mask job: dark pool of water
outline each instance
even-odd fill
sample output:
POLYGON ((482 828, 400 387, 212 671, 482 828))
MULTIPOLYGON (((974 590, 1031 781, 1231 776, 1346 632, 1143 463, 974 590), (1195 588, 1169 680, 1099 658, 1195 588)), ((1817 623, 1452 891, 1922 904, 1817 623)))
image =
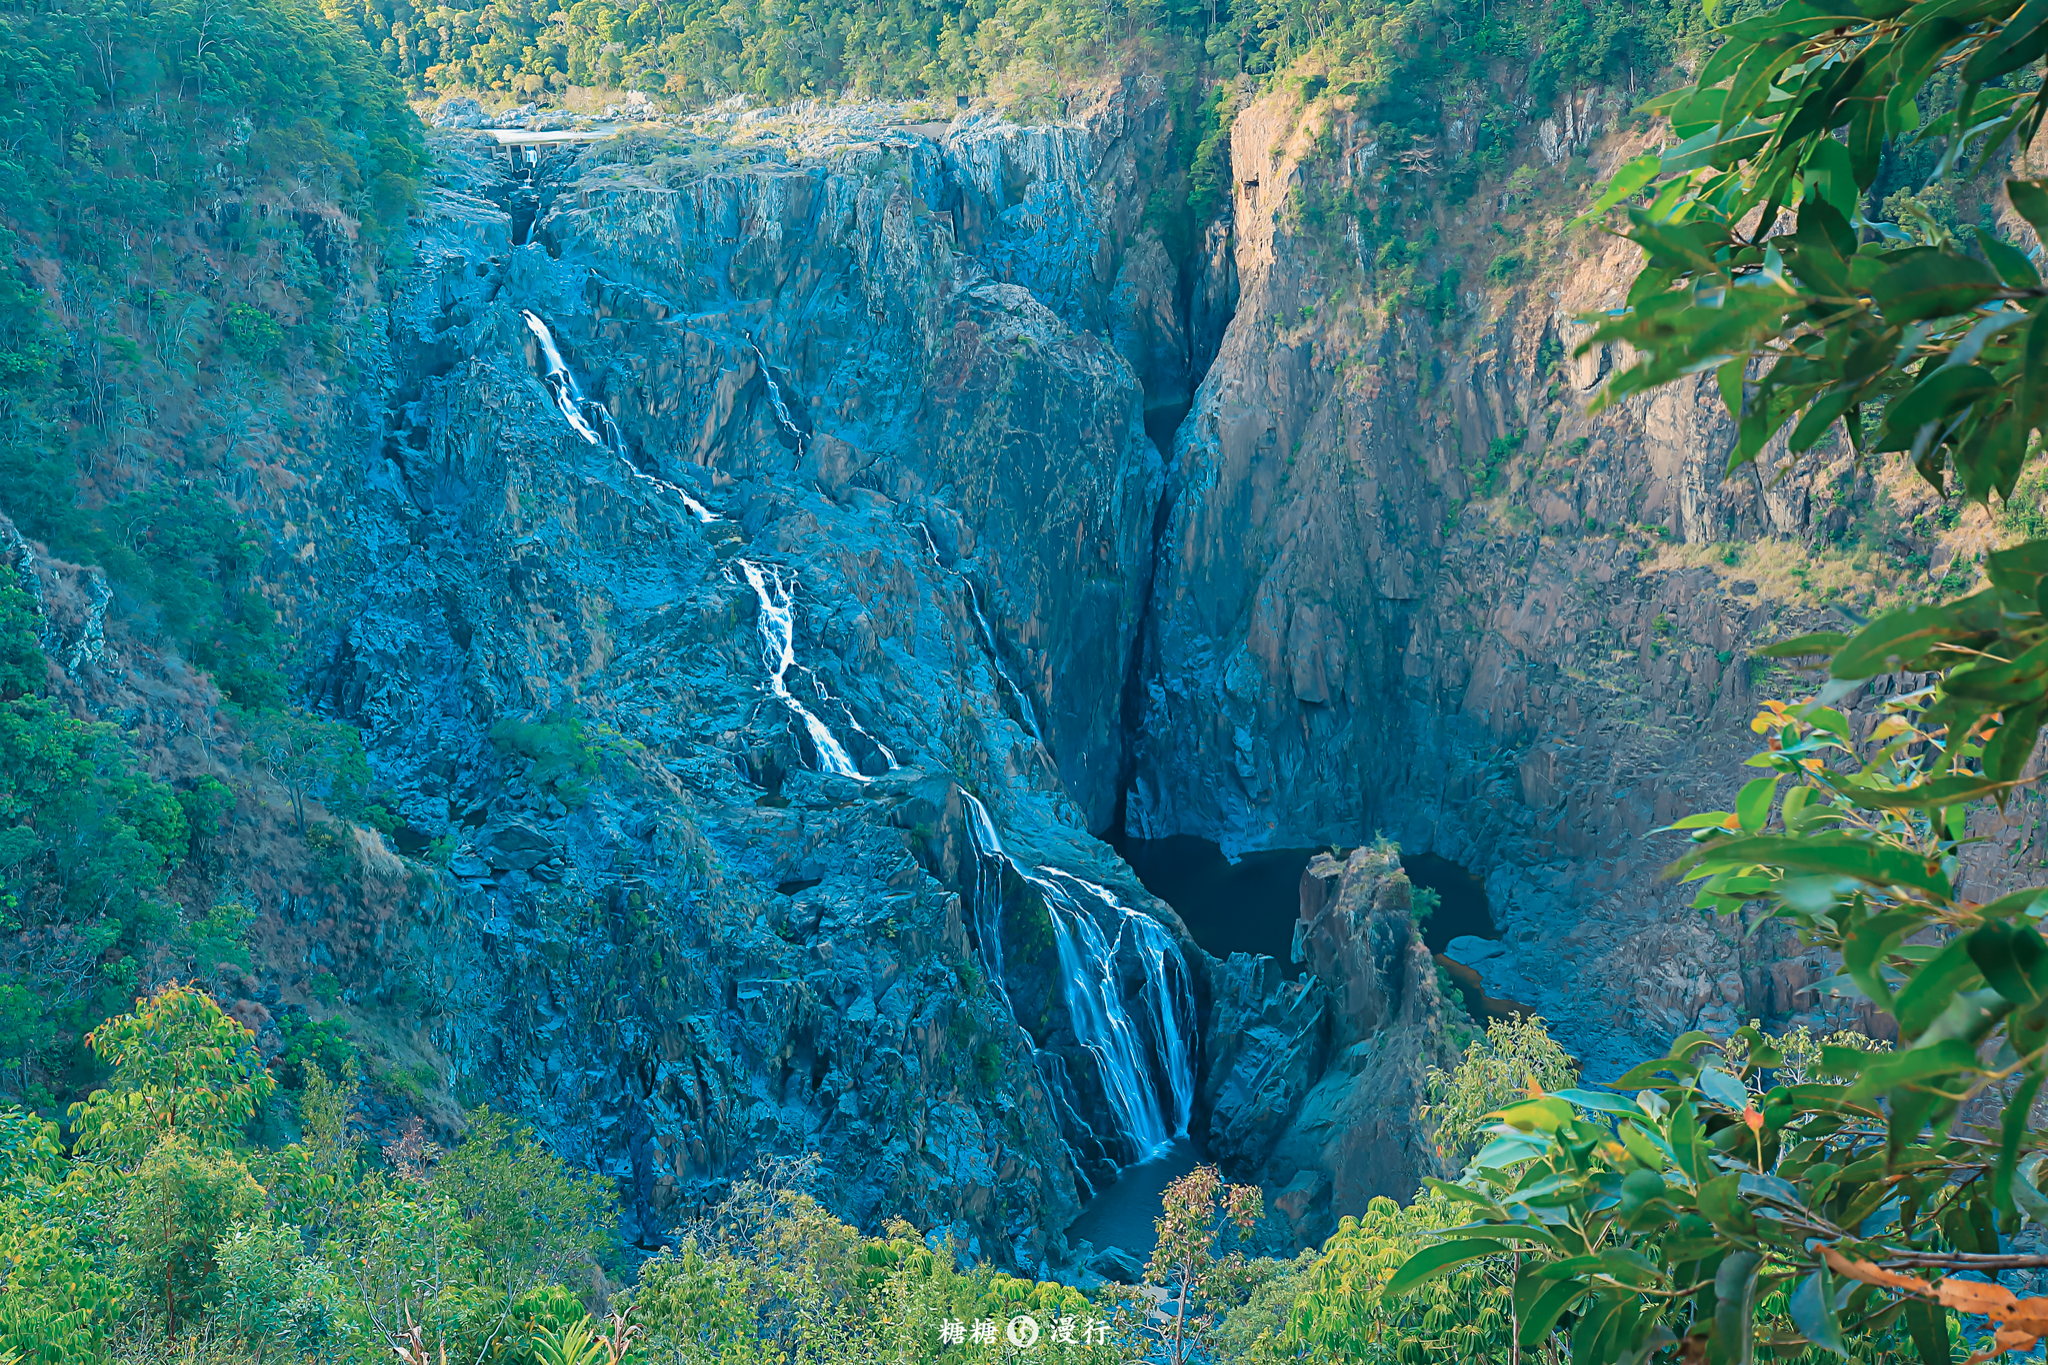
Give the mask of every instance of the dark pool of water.
POLYGON ((1442 903, 1424 925, 1424 941, 1432 953, 1441 953, 1451 939, 1467 935, 1496 940, 1500 935, 1492 920, 1483 880, 1465 868, 1432 852, 1402 856, 1403 868, 1413 885, 1438 891, 1442 903))
MULTIPOLYGON (((1319 849, 1270 850, 1245 854, 1232 865, 1217 845, 1190 835, 1153 840, 1111 839, 1148 890, 1174 907, 1199 945, 1220 958, 1235 952, 1261 953, 1289 963, 1303 871, 1319 849)), ((1442 902, 1424 926, 1424 939, 1431 952, 1442 952, 1451 939, 1465 935, 1498 938, 1482 879, 1460 865, 1432 852, 1402 856, 1403 869, 1415 886, 1436 891, 1442 902)))
POLYGON ((1302 873, 1318 849, 1276 850, 1246 854, 1233 866, 1217 845, 1193 836, 1174 836, 1162 839, 1112 841, 1149 891, 1174 907, 1201 948, 1220 958, 1235 952, 1262 954, 1289 962, 1293 930, 1299 911, 1299 890, 1302 873))
POLYGON ((1180 1139, 1151 1161, 1125 1169, 1116 1181, 1096 1196, 1066 1232, 1070 1245, 1084 1238, 1099 1249, 1111 1245, 1130 1252, 1143 1263, 1157 1244, 1156 1222, 1161 1213, 1165 1186, 1193 1170, 1200 1160, 1191 1139, 1180 1139))

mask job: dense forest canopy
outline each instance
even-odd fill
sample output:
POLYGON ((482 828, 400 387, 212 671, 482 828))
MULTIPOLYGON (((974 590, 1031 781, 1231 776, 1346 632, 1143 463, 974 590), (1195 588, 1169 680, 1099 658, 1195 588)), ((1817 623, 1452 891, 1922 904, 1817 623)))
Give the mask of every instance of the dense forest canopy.
POLYGON ((475 87, 535 99, 582 85, 637 89, 699 100, 738 94, 769 102, 839 93, 916 98, 980 92, 1022 76, 1071 82, 1129 43, 1161 44, 1208 64, 1215 77, 1274 75, 1310 53, 1370 95, 1384 121, 1427 132, 1443 99, 1468 82, 1497 90, 1523 109, 1547 107, 1558 89, 1647 83, 1681 45, 1704 36, 1708 17, 1690 0, 1500 3, 1495 0, 1314 0, 1135 0, 1131 3, 1044 3, 1040 0, 895 0, 854 4, 780 0, 615 5, 589 0, 561 6, 522 0, 417 7, 408 0, 333 0, 415 94, 475 87))

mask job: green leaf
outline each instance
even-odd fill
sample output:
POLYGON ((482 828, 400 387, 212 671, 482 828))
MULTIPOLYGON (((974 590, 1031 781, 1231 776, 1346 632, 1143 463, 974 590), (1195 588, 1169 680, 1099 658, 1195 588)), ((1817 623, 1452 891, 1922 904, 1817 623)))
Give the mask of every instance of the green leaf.
POLYGON ((2015 210, 2044 238, 2048 238, 2048 179, 2012 179, 2005 182, 2008 198, 2015 210))
POLYGON ((1915 1298, 1906 1301, 1904 1316, 1923 1365, 1951 1365, 1950 1342, 1946 1310, 1932 1303, 1915 1298))
POLYGON ((1741 1173, 1730 1171, 1707 1180, 1699 1188, 1698 1203, 1700 1212, 1725 1236, 1746 1238, 1754 1235, 1756 1224, 1740 1197, 1741 1173))
POLYGON ((1599 1296, 1581 1312, 1571 1334, 1571 1359, 1587 1361, 1610 1359, 1613 1354, 1611 1343, 1623 1315, 1624 1299, 1610 1294, 1599 1296))
POLYGON ((1739 1250, 1730 1253, 1722 1262, 1715 1275, 1714 1327, 1724 1359, 1739 1365, 1750 1365, 1753 1358, 1753 1336, 1759 1271, 1763 1258, 1758 1252, 1739 1250))
POLYGON ((1949 610, 1939 607, 1915 606, 1880 617, 1836 651, 1830 670, 1831 676, 1845 680, 1861 680, 1921 661, 1935 645, 1969 639, 1975 633, 1961 627, 1949 610))
POLYGON ((1814 1346, 1834 1353, 1847 1360, 1849 1356, 1833 1301, 1829 1272, 1823 1267, 1806 1276, 1790 1298, 1789 1313, 1795 1327, 1806 1340, 1814 1346))
POLYGON ((1641 1120, 1645 1118, 1644 1112, 1633 1099, 1572 1088, 1551 1092, 1552 1098, 1564 1100, 1580 1107, 1641 1120))
POLYGON ((1688 1101, 1677 1105, 1669 1130, 1669 1141, 1676 1157, 1679 1168, 1697 1188, 1714 1175, 1715 1169, 1712 1163, 1712 1150, 1700 1135, 1696 1106, 1688 1101))
POLYGON ((1789 658, 1831 655, 1849 642, 1851 637, 1838 632, 1825 631, 1811 633, 1753 651, 1758 657, 1775 658, 1789 658))
POLYGON ((1978 936, 1974 935, 1953 938, 1929 961, 1921 965, 1897 996, 1892 1008, 1905 1038, 1916 1038, 1939 1017, 1953 997, 1976 984, 1982 978, 1971 950, 1978 936))
POLYGON ((1943 900, 1953 899, 1953 889, 1938 860, 1849 834, 1832 833, 1794 837, 1767 835, 1723 839, 1703 846, 1670 866, 1669 872, 1693 877, 1750 865, 1774 866, 1787 872, 1849 877, 1880 886, 1902 886, 1924 891, 1943 900))
POLYGON ((1490 1216, 1505 1221, 1509 1216, 1504 1208, 1489 1196, 1471 1188, 1430 1177, 1424 1177, 1424 1184, 1429 1188, 1456 1202, 1469 1204, 1479 1208, 1490 1216))
POLYGON ((1466 1262, 1488 1255, 1500 1254, 1513 1249, 1503 1242, 1487 1239, 1464 1239, 1423 1248, 1413 1255, 1390 1278, 1383 1292, 1390 1296, 1400 1296, 1466 1262))
POLYGON ((2029 0, 2009 22, 2004 24, 1963 64, 1962 79, 1972 84, 1981 84, 2018 69, 2048 52, 2048 0, 2029 0))
POLYGON ((2035 887, 2010 893, 1979 907, 1976 912, 1980 918, 1987 921, 2004 919, 2027 914, 2048 895, 2048 887, 2035 887))
POLYGON ((1915 449, 1917 435, 1930 423, 1940 423, 2001 387, 1994 372, 1980 365, 1942 366, 1931 371, 1887 410, 1884 425, 1875 448, 1882 451, 1915 449))
POLYGON ((1952 942, 1936 960, 1940 960, 1957 948, 1963 948, 1989 985, 2020 1010, 2032 1010, 2048 1004, 2048 944, 2033 927, 1995 920, 1952 942))
POLYGON ((2012 1187, 2012 1194, 2016 1204, 2027 1217, 2037 1223, 2048 1224, 2048 1197, 2044 1197, 2036 1182, 2036 1173, 2048 1159, 2048 1155, 2037 1153, 2028 1156, 2019 1163, 2012 1187))
POLYGON ((1723 133, 1734 127, 1763 100, 1773 79, 1787 65, 1799 55, 1801 43, 1788 35, 1779 35, 1758 45, 1744 58, 1723 102, 1719 125, 1723 133))
POLYGON ((1904 788, 1865 786, 1849 780, 1833 780, 1830 784, 1857 805, 1866 809, 1903 810, 1911 809, 1934 810, 1999 794, 2014 783, 1980 775, 1935 778, 1904 788))
POLYGON ((2000 1154, 1994 1170, 1992 1197, 2001 1210, 2011 1211, 2015 1208, 2016 1172, 2020 1144, 2028 1132, 2034 1103, 2047 1076, 2037 1070, 2025 1075, 2007 1105, 2002 1121, 2000 1154))
POLYGON ((1779 778, 1776 774, 1754 779, 1745 784, 1737 796, 1735 813, 1744 833, 1755 834, 1762 830, 1768 819, 1779 778))
POLYGON ((1849 1096, 1854 1100, 1870 1099, 1891 1091, 1896 1128, 1898 1107, 1902 1098, 1897 1092, 1916 1083, 1978 1070, 1975 1045, 1967 1039, 1950 1039, 1931 1046, 1916 1047, 1878 1056, 1866 1063, 1849 1096))
POLYGON ((1535 1349, 1549 1336, 1564 1313, 1587 1291, 1589 1287, 1575 1279, 1549 1285, 1523 1313, 1518 1340, 1525 1349, 1535 1349))
POLYGON ((2000 782, 2017 782, 2036 745, 2044 718, 2048 713, 2048 701, 2016 707, 2006 714, 2005 721, 1986 746, 1983 761, 1986 774, 2000 782))
POLYGON ((2027 256, 2001 239, 1994 233, 1980 227, 1975 231, 1979 246, 2005 283, 2014 288, 2035 288, 2041 284, 2041 277, 2027 256))
POLYGON ((1626 163, 1615 172, 1594 204, 1572 222, 1571 226, 1576 226, 1611 210, 1614 206, 1635 195, 1655 179, 1660 170, 1661 156, 1655 152, 1626 163))
POLYGON ((1701 1070, 1699 1080, 1701 1087, 1712 1100, 1726 1108, 1739 1112, 1748 1106, 1751 1097, 1742 1082, 1727 1072, 1715 1067, 1706 1067, 1701 1070))
POLYGON ((1944 317, 1964 312, 1997 295, 2001 284, 1990 266, 1966 256, 1946 252, 1902 253, 1906 258, 1881 274, 1872 286, 1872 294, 1887 321, 1897 323, 1944 317))

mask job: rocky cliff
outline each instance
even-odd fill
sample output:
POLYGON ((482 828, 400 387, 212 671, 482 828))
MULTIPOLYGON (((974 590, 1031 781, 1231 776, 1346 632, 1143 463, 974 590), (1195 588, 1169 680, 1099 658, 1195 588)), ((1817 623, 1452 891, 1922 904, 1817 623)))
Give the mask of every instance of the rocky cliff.
POLYGON ((1338 100, 1276 90, 1245 108, 1233 128, 1235 274, 1242 300, 1171 452, 1167 519, 1148 628, 1129 820, 1133 834, 1196 833, 1234 850, 1364 841, 1380 830, 1410 852, 1435 851, 1482 875, 1504 943, 1480 966, 1487 994, 1537 1006, 1599 1077, 1694 1027, 1723 1032, 1752 1017, 1820 1019, 1819 966, 1773 938, 1751 943, 1688 910, 1689 893, 1659 876, 1680 845, 1653 832, 1680 814, 1727 803, 1750 739, 1745 723, 1758 696, 1792 695, 1800 680, 1750 657, 1754 647, 1922 590, 2000 534, 1986 516, 1929 520, 1932 497, 1893 465, 1858 472, 1840 453, 1787 469, 1781 450, 1724 481, 1733 428, 1705 379, 1587 416, 1586 405, 1625 358, 1606 348, 1578 357, 1579 314, 1618 304, 1634 274, 1634 247, 1564 226, 1597 168, 1636 153, 1643 135, 1614 127, 1620 92, 1590 91, 1539 128, 1514 181, 1454 208, 1421 178, 1388 175, 1377 141, 1338 100), (1440 275, 1464 263, 1468 283, 1436 318, 1390 289, 1350 225, 1318 209, 1353 189, 1440 275), (1921 574, 1885 569, 1918 553, 1921 574))
POLYGON ((388 418, 344 509, 357 558, 325 586, 354 604, 316 679, 325 709, 360 724, 417 837, 453 828, 461 845, 422 903, 401 986, 465 1095, 516 1106, 579 1160, 620 1176, 643 1241, 763 1154, 821 1151, 831 1202, 859 1219, 902 1214, 1011 1264, 1046 1269, 1081 1198, 1139 1152, 1114 1064, 1100 1058, 1089 1011, 1146 1018, 1147 1091, 1195 1044, 1184 932, 1087 831, 1106 825, 1116 798, 1121 698, 1137 647, 1163 462, 1141 426, 1142 388, 1103 319, 1134 277, 1107 242, 1131 154, 1130 92, 1114 90, 1083 128, 966 127, 941 142, 896 127, 764 120, 620 143, 520 167, 482 138, 450 136, 437 148, 440 181, 393 315, 388 418), (1128 905, 1148 905, 1170 935, 1151 966, 1128 905))
POLYGON ((1816 1015, 1820 962, 1700 920, 1657 872, 1671 854, 1654 829, 1731 791, 1756 696, 1798 683, 1749 659, 1754 645, 1913 588, 1872 571, 1900 543, 1935 576, 1999 533, 1984 521, 1942 522, 1893 470, 1718 474, 1731 431, 1703 388, 1583 412, 1621 355, 1572 356, 1580 312, 1611 303, 1633 272, 1626 250, 1560 230, 1587 172, 1632 147, 1595 91, 1535 131, 1524 176, 1464 204, 1394 175, 1340 97, 1269 93, 1236 118, 1230 208, 1176 259, 1141 219, 1174 114, 1159 82, 1129 74, 1061 126, 1021 127, 981 114, 913 127, 887 106, 735 112, 515 156, 475 131, 438 134, 435 179, 351 399, 317 383, 318 439, 278 443, 245 500, 278 544, 263 578, 317 708, 358 726, 404 825, 313 856, 203 681, 108 615, 90 573, 9 544, 40 582, 75 710, 129 721, 173 771, 226 773, 249 785, 223 872, 260 913, 244 1015, 315 1008, 317 980, 416 1077, 414 1102, 453 1121, 452 1101, 514 1107, 573 1159, 619 1178, 630 1236, 646 1243, 763 1156, 820 1152, 827 1201, 859 1221, 899 1215, 1040 1274, 1069 1263, 1063 1229, 1119 1169, 1185 1130, 1237 1178, 1268 1183, 1283 1237, 1312 1242, 1374 1193, 1407 1194, 1434 1160, 1416 1112, 1422 1073, 1449 1060, 1447 1011, 1393 849, 1440 854, 1483 875, 1502 943, 1472 957, 1485 994, 1540 1008, 1598 1078, 1687 1028, 1816 1015), (1207 955, 1097 835, 1200 835, 1231 851, 1336 844, 1303 878, 1294 966, 1207 955), (1331 201, 1359 186, 1436 290, 1423 307, 1331 201))

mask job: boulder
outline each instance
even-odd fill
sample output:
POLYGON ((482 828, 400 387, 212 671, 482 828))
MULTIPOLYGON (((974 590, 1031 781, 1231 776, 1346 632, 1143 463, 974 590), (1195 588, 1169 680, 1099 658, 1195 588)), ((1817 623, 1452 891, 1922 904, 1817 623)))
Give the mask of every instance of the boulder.
POLYGON ((443 100, 435 109, 431 122, 435 128, 468 130, 484 128, 485 124, 485 113, 479 102, 473 98, 457 96, 443 100))
POLYGON ((1144 1266, 1141 1260, 1131 1252, 1115 1246, 1108 1246, 1096 1250, 1087 1262, 1086 1269, 1108 1281, 1135 1286, 1143 1281, 1144 1266))

